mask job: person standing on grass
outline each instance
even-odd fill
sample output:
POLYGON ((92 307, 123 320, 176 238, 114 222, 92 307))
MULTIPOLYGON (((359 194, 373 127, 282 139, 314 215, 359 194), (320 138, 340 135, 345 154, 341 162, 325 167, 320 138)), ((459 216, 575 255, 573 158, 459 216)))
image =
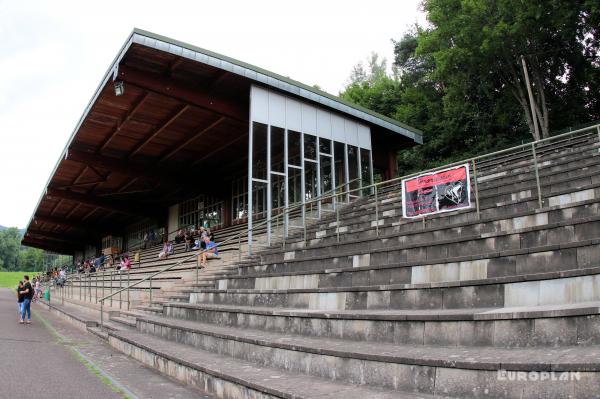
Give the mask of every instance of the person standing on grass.
POLYGON ((26 323, 29 324, 31 323, 31 310, 30 306, 31 302, 34 292, 33 288, 29 280, 29 276, 25 274, 23 288, 19 292, 23 294, 24 298, 21 310, 21 315, 20 324, 26 323), (27 314, 27 321, 25 321, 25 317, 27 314))
POLYGON ((22 322, 22 308, 25 295, 20 292, 22 291, 24 286, 22 281, 19 281, 17 288, 17 294, 18 302, 17 300, 18 306, 18 313, 20 320, 21 324, 22 322))

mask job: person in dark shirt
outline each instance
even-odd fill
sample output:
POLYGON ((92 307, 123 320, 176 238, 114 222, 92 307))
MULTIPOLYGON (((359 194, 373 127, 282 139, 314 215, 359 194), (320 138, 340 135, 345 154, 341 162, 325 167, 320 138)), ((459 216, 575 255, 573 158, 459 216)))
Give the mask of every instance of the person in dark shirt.
POLYGON ((24 298, 21 310, 21 315, 20 324, 26 323, 29 324, 31 323, 31 310, 30 308, 31 300, 33 297, 34 291, 32 286, 29 280, 29 276, 25 274, 23 288, 19 292, 24 295, 24 298), (27 314, 27 321, 24 320, 27 314))
POLYGON ((19 317, 21 317, 23 301, 24 301, 24 296, 26 296, 20 292, 23 290, 23 282, 21 281, 19 281, 17 289, 17 294, 18 302, 17 300, 18 306, 18 311, 19 317))

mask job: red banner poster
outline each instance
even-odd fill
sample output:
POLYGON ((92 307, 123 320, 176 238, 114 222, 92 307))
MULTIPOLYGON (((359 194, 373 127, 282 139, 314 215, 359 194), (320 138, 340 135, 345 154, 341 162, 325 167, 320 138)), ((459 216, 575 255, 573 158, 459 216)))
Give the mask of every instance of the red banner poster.
POLYGON ((407 179, 402 180, 403 217, 407 218, 412 218, 471 207, 470 190, 469 165, 465 164, 463 165, 420 175, 407 179))

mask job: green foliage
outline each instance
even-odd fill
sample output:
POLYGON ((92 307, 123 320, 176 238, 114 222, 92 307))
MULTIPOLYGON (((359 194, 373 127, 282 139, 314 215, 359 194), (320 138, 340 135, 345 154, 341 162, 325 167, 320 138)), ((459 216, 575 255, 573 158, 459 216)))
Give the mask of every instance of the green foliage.
POLYGON ((401 174, 434 166, 531 140, 534 131, 519 56, 525 56, 532 84, 542 135, 600 118, 600 102, 597 95, 600 88, 599 58, 600 48, 600 4, 596 1, 451 0, 424 0, 423 6, 430 24, 427 29, 417 26, 394 43, 394 67, 391 74, 386 73, 385 61, 372 54, 366 67, 360 64, 355 67, 341 97, 418 128, 424 132, 424 145, 402 151, 398 156, 401 174))
POLYGON ((41 271, 45 270, 44 259, 44 251, 36 248, 22 247, 20 243, 22 238, 20 231, 16 228, 8 228, 0 232, 0 270, 9 272, 12 271, 24 270, 41 271))

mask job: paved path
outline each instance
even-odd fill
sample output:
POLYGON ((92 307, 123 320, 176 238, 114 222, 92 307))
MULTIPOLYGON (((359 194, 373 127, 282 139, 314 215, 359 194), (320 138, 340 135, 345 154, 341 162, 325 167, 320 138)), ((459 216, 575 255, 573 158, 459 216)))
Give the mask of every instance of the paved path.
POLYGON ((18 325, 16 297, 12 292, 6 289, 0 289, 0 399, 14 399, 25 392, 26 397, 72 399, 101 399, 124 398, 173 399, 208 398, 208 396, 194 389, 183 386, 121 354, 93 335, 78 329, 66 321, 37 305, 32 305, 33 323, 29 325, 18 325), (95 371, 89 370, 85 363, 93 364, 95 371))
MULTIPOLYGON (((16 295, 6 289, 0 289, 0 398, 13 399, 20 396, 42 398, 74 398, 99 399, 120 398, 124 396, 115 392, 94 374, 75 356, 71 350, 50 333, 37 317, 33 317, 31 326, 18 324, 16 295)), ((39 308, 34 305, 32 311, 36 312, 39 308)))

